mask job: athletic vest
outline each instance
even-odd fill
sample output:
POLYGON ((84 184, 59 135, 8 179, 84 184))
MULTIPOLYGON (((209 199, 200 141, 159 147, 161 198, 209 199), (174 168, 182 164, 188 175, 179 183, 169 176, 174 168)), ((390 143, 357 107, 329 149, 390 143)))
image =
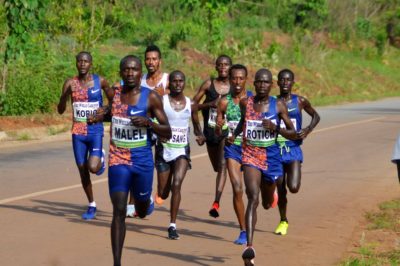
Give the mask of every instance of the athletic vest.
POLYGON ((269 108, 268 112, 256 112, 254 109, 254 95, 248 98, 246 109, 245 123, 243 132, 244 134, 243 138, 246 142, 246 144, 258 147, 268 147, 274 145, 276 142, 276 133, 270 131, 263 128, 262 123, 262 119, 267 119, 271 120, 276 125, 278 120, 277 105, 277 98, 269 96, 269 108))
POLYGON ((163 95, 163 104, 164 110, 168 119, 172 132, 172 136, 166 143, 162 143, 163 149, 163 157, 166 162, 172 161, 181 155, 186 155, 185 147, 189 145, 189 133, 190 129, 189 126, 189 122, 191 115, 191 100, 187 97, 185 97, 186 103, 184 109, 179 111, 175 111, 171 106, 170 100, 168 95, 163 95))
MULTIPOLYGON (((203 117, 204 121, 204 129, 209 128, 210 128, 214 129, 216 125, 217 112, 217 108, 208 108, 202 110, 203 117)), ((212 79, 211 82, 210 88, 205 93, 206 97, 203 103, 206 103, 211 102, 215 100, 219 97, 221 97, 226 95, 228 94, 222 95, 221 95, 216 91, 214 83, 214 79, 212 79)), ((224 125, 222 129, 225 130, 227 129, 227 125, 224 125)))
POLYGON ((136 105, 129 105, 121 103, 122 85, 116 87, 112 107, 112 117, 110 133, 110 166, 114 165, 123 164, 131 165, 134 164, 148 164, 147 160, 153 163, 151 145, 151 129, 144 127, 138 127, 131 125, 130 116, 140 116, 147 117, 147 104, 150 91, 148 88, 142 87, 139 99, 136 105))
MULTIPOLYGON (((229 135, 227 136, 232 136, 241 118, 241 112, 239 104, 235 104, 231 95, 232 94, 227 94, 227 99, 228 103, 226 111, 226 119, 229 130, 229 135)), ((242 142, 242 133, 236 137, 234 143, 235 145, 239 145, 240 146, 242 142)), ((247 91, 247 97, 252 96, 252 92, 251 91, 247 91)))
POLYGON ((85 87, 81 85, 77 76, 73 78, 72 91, 72 115, 73 121, 72 130, 72 134, 78 135, 99 134, 103 135, 104 131, 102 122, 90 124, 87 123, 87 120, 90 115, 95 115, 98 108, 103 106, 102 91, 100 81, 100 77, 94 74, 90 76, 91 80, 87 83, 91 87, 85 87))
POLYGON ((141 86, 144 87, 149 88, 147 89, 153 90, 157 88, 162 87, 163 89, 164 94, 167 88, 168 80, 168 75, 167 73, 163 73, 161 80, 158 82, 156 86, 151 86, 147 84, 147 73, 143 75, 141 79, 141 86))
MULTIPOLYGON (((291 94, 291 99, 287 102, 286 103, 289 116, 290 119, 295 128, 296 132, 299 132, 302 128, 302 115, 299 106, 299 99, 298 95, 295 94, 291 94)), ((298 146, 302 144, 302 140, 294 140, 296 141, 289 140, 280 135, 278 135, 278 141, 280 145, 293 146, 298 146)), ((280 128, 286 128, 285 122, 281 121, 280 126, 280 128)))

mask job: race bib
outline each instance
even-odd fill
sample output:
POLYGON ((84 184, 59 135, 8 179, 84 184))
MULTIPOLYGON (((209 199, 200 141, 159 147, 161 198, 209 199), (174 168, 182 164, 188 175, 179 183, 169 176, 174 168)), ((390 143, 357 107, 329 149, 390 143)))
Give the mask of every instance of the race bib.
POLYGON ((74 121, 81 122, 87 122, 88 117, 91 115, 96 115, 96 110, 100 107, 99 102, 75 102, 72 104, 73 108, 73 113, 74 121))
MULTIPOLYGON (((292 118, 290 119, 293 125, 296 132, 297 132, 297 126, 296 119, 294 118, 292 118)), ((285 129, 286 129, 286 126, 283 120, 281 120, 280 124, 280 128, 285 129)))
MULTIPOLYGON (((247 141, 250 145, 261 147, 268 147, 274 144, 276 135, 276 133, 268 130, 264 129, 262 125, 262 121, 258 120, 247 120, 246 123, 246 130, 245 134, 247 141)), ((273 119, 270 121, 276 125, 276 119, 273 119)))
POLYGON ((131 119, 118 117, 112 117, 112 140, 117 147, 126 148, 134 148, 146 146, 147 142, 147 128, 142 127, 138 127, 131 125, 131 119))
POLYGON ((179 127, 171 126, 172 133, 172 137, 165 143, 163 143, 164 146, 170 148, 182 148, 188 145, 188 138, 189 128, 187 127, 179 127))
POLYGON ((209 113, 208 126, 212 128, 215 128, 216 124, 217 114, 217 109, 215 108, 210 108, 209 111, 209 113))
MULTIPOLYGON (((229 134, 227 135, 230 137, 232 136, 239 123, 239 121, 228 121, 229 134)), ((240 133, 235 139, 234 144, 239 145, 241 144, 242 140, 242 133, 240 133)))

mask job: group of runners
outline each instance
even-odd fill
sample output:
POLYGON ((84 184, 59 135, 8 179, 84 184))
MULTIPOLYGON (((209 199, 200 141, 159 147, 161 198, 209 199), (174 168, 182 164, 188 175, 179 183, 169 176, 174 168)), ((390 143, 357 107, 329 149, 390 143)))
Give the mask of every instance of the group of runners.
POLYGON ((208 214, 216 219, 220 214, 220 201, 228 173, 232 185, 233 193, 233 205, 239 224, 239 235, 234 244, 247 245, 242 255, 245 265, 254 265, 255 251, 253 247, 253 239, 257 218, 257 209, 261 191, 262 206, 266 209, 278 205, 281 219, 275 234, 287 235, 288 223, 286 214, 287 202, 287 189, 293 193, 298 192, 301 182, 302 142, 318 123, 321 118, 306 98, 292 93, 295 77, 291 70, 285 69, 278 73, 279 96, 270 96, 273 80, 271 71, 264 68, 257 71, 254 78, 254 93, 246 87, 248 72, 244 65, 234 64, 229 56, 222 55, 217 58, 215 65, 217 77, 205 80, 192 100, 184 95, 186 77, 182 71, 176 70, 168 74, 161 71, 162 57, 160 49, 152 44, 145 50, 144 61, 147 73, 142 75, 142 62, 137 56, 129 55, 121 59, 119 67, 121 80, 110 86, 104 78, 91 73, 92 58, 89 52, 80 52, 76 57, 77 76, 65 81, 57 110, 61 115, 66 109, 67 100, 71 98, 73 113, 72 140, 75 159, 80 174, 82 185, 89 202, 88 210, 81 217, 87 220, 94 219, 97 211, 89 173, 100 175, 105 171, 105 153, 102 147, 102 140, 104 133, 102 121, 110 121, 110 145, 108 161, 108 182, 113 211, 111 227, 111 239, 114 265, 120 265, 126 230, 125 217, 145 217, 154 211, 154 202, 161 204, 171 195, 170 212, 170 223, 167 230, 169 239, 179 239, 176 223, 181 197, 181 187, 187 171, 191 167, 189 133, 189 123, 192 119, 194 136, 198 145, 206 144, 208 154, 213 170, 217 173, 214 200, 208 214), (302 127, 302 109, 312 117, 308 127, 302 127), (154 167, 157 172, 157 189, 153 200, 152 192, 154 167), (246 209, 243 200, 244 186, 248 201, 246 209), (200 124, 199 111, 203 114, 203 130, 200 124), (103 91, 108 100, 108 105, 103 104, 103 91))

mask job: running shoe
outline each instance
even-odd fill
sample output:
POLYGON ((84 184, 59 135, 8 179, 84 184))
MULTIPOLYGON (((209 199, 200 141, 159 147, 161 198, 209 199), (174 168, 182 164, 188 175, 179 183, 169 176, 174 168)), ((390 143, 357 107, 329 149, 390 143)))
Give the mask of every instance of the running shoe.
POLYGON ((254 266, 255 251, 253 247, 249 246, 247 247, 246 247, 242 254, 242 258, 245 266, 254 266))
POLYGON ((209 214, 210 216, 215 218, 219 217, 219 203, 215 202, 214 202, 212 207, 209 212, 209 214))
POLYGON ((162 205, 164 200, 162 198, 158 196, 158 193, 155 193, 155 201, 158 205, 162 205))
POLYGON ((247 243, 247 236, 246 231, 241 231, 238 238, 233 242, 238 245, 243 245, 247 243))
POLYGON ((285 235, 287 234, 288 226, 288 222, 286 221, 281 221, 277 227, 275 231, 275 234, 281 235, 285 235))
POLYGON ((98 208, 89 206, 86 212, 82 214, 82 218, 85 220, 90 220, 95 218, 96 217, 96 213, 97 209, 98 208))
POLYGON ((168 238, 174 240, 178 240, 179 238, 179 236, 175 227, 171 226, 168 229, 168 238))
POLYGON ((154 210, 154 201, 152 195, 150 198, 150 203, 146 213, 146 215, 151 215, 154 210))
POLYGON ((102 149, 102 153, 101 160, 102 165, 100 169, 96 172, 96 176, 97 174, 98 176, 104 173, 106 167, 105 166, 105 151, 106 150, 102 149))
POLYGON ((135 217, 135 205, 132 204, 128 204, 127 207, 126 213, 126 217, 131 217, 131 218, 135 217))
POLYGON ((275 208, 278 204, 278 200, 279 200, 277 191, 275 189, 273 196, 273 201, 271 205, 271 208, 275 208))

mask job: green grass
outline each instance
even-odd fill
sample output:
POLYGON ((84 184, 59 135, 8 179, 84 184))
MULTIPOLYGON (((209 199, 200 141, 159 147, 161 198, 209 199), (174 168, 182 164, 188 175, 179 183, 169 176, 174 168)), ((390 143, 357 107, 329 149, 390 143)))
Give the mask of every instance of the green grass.
MULTIPOLYGON (((370 243, 365 243, 365 236, 364 233, 360 241, 361 247, 357 250, 358 255, 355 257, 349 258, 339 264, 342 266, 364 266, 387 265, 400 265, 400 251, 399 242, 395 248, 396 249, 377 252, 377 250, 380 244, 376 242, 370 243)), ((385 230, 395 232, 398 236, 400 232, 400 199, 390 201, 379 204, 379 211, 367 213, 366 217, 369 223, 367 227, 368 230, 385 230)))
POLYGON ((69 126, 58 127, 56 126, 50 126, 49 128, 48 126, 47 132, 48 130, 48 135, 53 136, 51 135, 56 135, 62 133, 63 133, 69 130, 69 126))

